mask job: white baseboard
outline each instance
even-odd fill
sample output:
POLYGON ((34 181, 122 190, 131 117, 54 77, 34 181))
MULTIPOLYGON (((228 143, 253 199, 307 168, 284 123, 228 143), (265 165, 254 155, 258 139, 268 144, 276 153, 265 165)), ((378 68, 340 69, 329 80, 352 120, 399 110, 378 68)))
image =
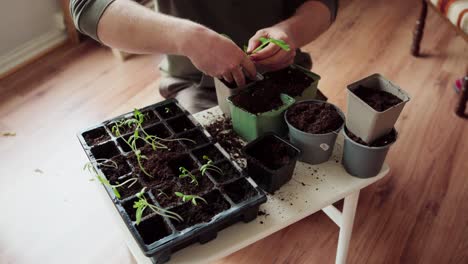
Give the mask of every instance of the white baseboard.
POLYGON ((60 44, 64 42, 67 38, 66 32, 63 30, 54 30, 46 33, 23 44, 5 54, 0 54, 0 76, 8 72, 18 66, 32 59, 51 48, 60 44))

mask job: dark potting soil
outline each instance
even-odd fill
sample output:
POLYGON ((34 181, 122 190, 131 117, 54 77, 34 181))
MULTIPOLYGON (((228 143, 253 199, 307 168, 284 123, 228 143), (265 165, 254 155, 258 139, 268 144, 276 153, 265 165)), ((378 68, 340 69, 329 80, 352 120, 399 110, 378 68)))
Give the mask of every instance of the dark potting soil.
POLYGON ((195 166, 184 163, 188 154, 161 149, 154 151, 149 145, 141 149, 142 154, 148 158, 140 160, 146 172, 152 176, 152 178, 144 173, 139 166, 136 157, 132 154, 130 157, 130 161, 139 175, 144 185, 148 187, 154 187, 162 184, 167 181, 172 182, 179 174, 178 168, 181 166, 186 166, 189 171, 195 166))
POLYGON ((380 90, 369 88, 363 86, 359 86, 358 88, 353 91, 353 93, 365 102, 370 106, 377 111, 381 112, 386 110, 402 102, 402 100, 396 96, 388 92, 380 90))
POLYGON ((183 204, 172 209, 171 211, 180 215, 184 220, 179 222, 179 221, 172 219, 171 220, 175 227, 179 231, 191 226, 201 223, 205 222, 209 222, 214 216, 223 211, 227 210, 230 206, 228 202, 224 199, 222 195, 218 190, 214 190, 202 196, 207 202, 199 201, 197 206, 193 205, 190 201, 183 204))
POLYGON ((157 215, 152 217, 151 217, 143 221, 138 225, 136 227, 142 238, 145 244, 150 244, 163 238, 171 234, 170 230, 166 225, 162 217, 157 215))
POLYGON ((174 103, 170 103, 156 108, 156 110, 161 117, 165 119, 173 117, 179 114, 183 113, 183 111, 174 103))
POLYGON ((131 172, 131 169, 126 160, 125 156, 120 155, 110 159, 114 162, 108 162, 102 163, 98 166, 99 168, 107 179, 112 182, 117 180, 118 178, 119 177, 131 172), (117 168, 114 166, 117 165, 117 168))
POLYGON ((225 161, 215 164, 218 168, 220 168, 223 173, 221 174, 212 170, 208 171, 209 175, 211 175, 214 179, 214 180, 220 184, 221 184, 228 181, 232 179, 238 178, 240 176, 237 170, 227 161, 225 161))
POLYGON ((233 103, 237 106, 253 114, 257 114, 267 112, 278 108, 282 106, 283 102, 281 99, 280 94, 274 91, 264 82, 258 82, 254 89, 250 89, 249 91, 241 93, 231 98, 233 103))
POLYGON ((99 127, 83 134, 84 139, 88 146, 91 146, 99 144, 106 141, 110 139, 110 137, 107 133, 104 127, 99 127))
POLYGON ((256 83, 249 92, 245 92, 233 97, 232 100, 235 105, 251 113, 256 114, 267 112, 278 108, 282 106, 283 102, 279 94, 284 93, 294 97, 302 95, 305 89, 309 87, 314 80, 310 77, 304 74, 301 70, 290 68, 289 67, 278 71, 268 73, 264 75, 265 79, 256 83))
POLYGON ((197 159, 200 163, 204 164, 208 161, 202 158, 206 156, 214 162, 224 159, 224 155, 213 145, 209 145, 204 147, 197 149, 192 152, 197 159))
POLYGON ((185 194, 192 194, 199 195, 208 191, 209 190, 211 190, 214 186, 213 182, 205 175, 200 175, 202 174, 198 172, 193 174, 197 177, 198 185, 194 184, 196 183, 191 183, 191 179, 187 177, 187 178, 180 179, 180 187, 177 188, 177 192, 178 191, 185 194))
POLYGON ((395 131, 394 128, 391 132, 375 140, 370 144, 369 144, 364 141, 359 137, 355 135, 350 131, 346 128, 345 127, 347 135, 355 142, 366 146, 377 147, 385 146, 395 141, 397 137, 396 129, 395 131))
POLYGON ((268 168, 272 170, 276 170, 290 163, 291 158, 290 155, 290 146, 272 136, 270 137, 266 137, 261 140, 257 142, 257 144, 248 150, 248 154, 256 160, 268 168))
POLYGON ((231 198, 233 202, 238 203, 242 202, 243 201, 256 195, 257 195, 257 191, 249 184, 245 178, 243 178, 223 186, 223 188, 230 198, 231 198))
POLYGON ((244 144, 237 134, 234 132, 231 120, 223 116, 223 118, 215 121, 207 126, 206 128, 212 137, 230 154, 232 158, 237 159, 241 159, 245 158, 242 153, 242 149, 244 144))
MULTIPOLYGON (((143 187, 139 182, 135 182, 131 187, 128 186, 132 183, 129 183, 117 189, 121 197, 120 199, 122 200, 134 195, 141 191, 141 190, 143 187)), ((120 182, 127 180, 125 179, 120 182)), ((137 176, 133 176, 131 177, 135 177, 137 176)))
POLYGON ((157 188, 154 188, 151 190, 158 203, 159 203, 161 207, 166 208, 176 204, 180 202, 180 197, 177 197, 175 194, 176 191, 178 191, 178 186, 175 179, 171 182, 166 182, 162 184, 163 185, 157 188))
POLYGON ((310 77, 304 74, 300 69, 288 68, 283 69, 278 71, 267 73, 264 76, 266 81, 271 88, 287 94, 293 97, 299 96, 303 93, 306 88, 310 87, 310 86, 314 80, 310 77))
POLYGON ((334 106, 326 103, 301 103, 293 105, 288 111, 287 116, 288 122, 296 128, 304 132, 315 134, 322 134, 331 132, 335 131, 341 127, 344 121, 334 106))

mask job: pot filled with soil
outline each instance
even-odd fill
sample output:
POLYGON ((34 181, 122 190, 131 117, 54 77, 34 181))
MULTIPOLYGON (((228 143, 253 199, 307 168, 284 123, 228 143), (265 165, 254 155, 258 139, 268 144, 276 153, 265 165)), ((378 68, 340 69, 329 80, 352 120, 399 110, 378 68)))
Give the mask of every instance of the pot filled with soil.
POLYGON ((301 151, 301 155, 300 160, 310 164, 318 164, 328 161, 332 153, 338 133, 344 125, 344 115, 338 107, 326 102, 315 100, 303 101, 297 103, 285 112, 285 119, 289 129, 289 134, 292 144, 298 147, 301 151))
POLYGON ((254 181, 264 190, 270 193, 273 193, 290 180, 292 177, 297 160, 300 154, 300 150, 288 142, 273 133, 268 133, 246 145, 243 152, 247 159, 247 171, 254 181))
POLYGON ((399 116, 405 105, 410 99, 409 95, 399 87, 389 81, 380 74, 374 74, 348 86, 347 115, 346 125, 349 130, 367 143, 372 143, 372 141, 391 132, 399 116))
POLYGON ((353 176, 361 178, 368 178, 377 175, 380 171, 385 160, 387 153, 391 146, 397 139, 398 134, 396 130, 392 128, 391 132, 373 141, 373 143, 369 144, 365 142, 346 128, 345 127, 344 132, 345 137, 343 154, 342 163, 346 171, 353 176))
POLYGON ((243 87, 238 87, 233 83, 228 83, 223 80, 215 79, 215 84, 218 102, 218 104, 225 115, 230 116, 229 106, 227 100, 227 98, 240 92, 244 89, 251 87, 253 88, 260 87, 268 87, 271 93, 279 94, 284 93, 298 100, 302 100, 315 99, 316 96, 318 83, 320 79, 320 76, 299 65, 292 65, 284 69, 277 71, 265 73, 262 80, 252 81, 248 80, 248 84, 243 87))
POLYGON ((229 105, 227 101, 227 98, 240 92, 244 89, 249 87, 255 84, 255 81, 246 80, 248 82, 245 86, 239 87, 234 83, 228 83, 227 81, 214 78, 214 81, 216 92, 218 104, 221 110, 225 115, 230 116, 229 105))
POLYGON ((78 134, 78 138, 90 161, 85 167, 102 183, 128 229, 143 253, 154 263, 162 263, 167 261, 172 253, 195 243, 205 243, 215 238, 218 231, 240 221, 249 222, 257 216, 260 204, 266 202, 266 195, 229 156, 221 147, 176 100, 170 99, 104 122, 78 134))
POLYGON ((228 98, 234 131, 247 141, 251 141, 268 132, 274 132, 280 135, 285 135, 287 132, 287 127, 283 118, 283 114, 295 101, 293 98, 285 94, 270 93, 267 87, 263 86, 249 89, 228 98))

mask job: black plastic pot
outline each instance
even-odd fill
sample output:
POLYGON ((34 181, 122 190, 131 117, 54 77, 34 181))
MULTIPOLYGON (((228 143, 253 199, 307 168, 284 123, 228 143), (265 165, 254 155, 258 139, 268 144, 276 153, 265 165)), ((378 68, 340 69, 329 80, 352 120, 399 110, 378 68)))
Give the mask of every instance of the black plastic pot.
POLYGON ((297 160, 300 154, 300 150, 274 133, 269 133, 256 139, 244 147, 243 152, 247 159, 247 167, 248 173, 257 184, 264 190, 270 193, 273 193, 290 180, 292 177, 297 160), (270 160, 275 160, 274 155, 284 151, 285 151, 287 156, 287 161, 283 164, 279 165, 277 164, 273 165, 260 158, 261 152, 266 155, 270 155, 270 160), (273 148, 271 144, 279 144, 279 145, 283 151, 279 151, 273 148))
MULTIPOLYGON (((256 218, 260 204, 266 202, 266 195, 235 162, 231 160, 227 152, 223 149, 213 139, 176 100, 171 99, 139 110, 155 116, 154 122, 148 122, 143 125, 143 129, 149 134, 159 136, 172 150, 177 152, 180 158, 177 162, 188 165, 194 174, 200 174, 199 168, 207 161, 202 158, 207 154, 217 166, 223 167, 226 172, 222 177, 213 172, 209 171, 199 179, 201 185, 205 186, 202 192, 190 193, 198 195, 206 199, 208 204, 201 202, 196 208, 189 202, 184 202, 178 197, 174 198, 174 192, 188 183, 182 179, 174 177, 163 184, 149 185, 141 171, 132 162, 133 153, 130 149, 126 148, 124 139, 128 139, 132 132, 128 130, 118 138, 112 132, 112 124, 120 120, 131 117, 132 113, 125 114, 83 131, 77 135, 89 159, 93 163, 95 170, 113 184, 121 182, 136 176, 138 180, 135 188, 123 190, 119 199, 112 189, 104 185, 109 195, 134 238, 144 254, 154 263, 162 263, 168 261, 172 253, 198 242, 205 243, 215 238, 219 231, 239 221, 247 222, 256 218), (193 210, 206 212, 207 219, 198 222, 188 215, 184 218, 187 222, 178 222, 165 216, 160 216, 147 209, 143 215, 142 221, 137 225, 135 221, 135 210, 132 204, 137 200, 136 195, 143 187, 147 188, 144 195, 150 203, 179 214, 189 214, 193 210), (98 165, 96 159, 113 159, 118 165, 117 169, 111 170, 107 167, 98 165), (160 196, 162 185, 167 196, 160 196), (195 140, 194 143, 185 139, 195 140)), ((143 142, 138 142, 137 146, 147 150, 151 148, 143 142)))

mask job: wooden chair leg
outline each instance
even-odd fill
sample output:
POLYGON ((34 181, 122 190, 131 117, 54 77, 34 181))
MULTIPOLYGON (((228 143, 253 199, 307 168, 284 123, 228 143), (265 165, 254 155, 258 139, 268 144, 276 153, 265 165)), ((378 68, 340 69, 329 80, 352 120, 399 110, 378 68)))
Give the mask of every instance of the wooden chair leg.
POLYGON ((466 106, 468 99, 468 70, 467 73, 465 77, 463 78, 462 87, 462 88, 459 101, 456 110, 456 114, 461 117, 467 117, 466 113, 465 115, 466 106))
POLYGON ((411 48, 411 54, 417 58, 420 54, 420 46, 423 36, 424 29, 425 25, 425 21, 427 16, 427 4, 426 0, 421 0, 422 6, 419 18, 416 22, 415 28, 413 34, 413 42, 411 48))

